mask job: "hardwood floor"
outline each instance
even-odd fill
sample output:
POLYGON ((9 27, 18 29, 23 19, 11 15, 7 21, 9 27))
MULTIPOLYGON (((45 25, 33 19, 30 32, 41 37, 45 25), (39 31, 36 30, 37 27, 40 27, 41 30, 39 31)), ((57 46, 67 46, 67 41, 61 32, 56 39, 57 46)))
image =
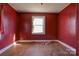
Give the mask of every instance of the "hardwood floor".
POLYGON ((61 43, 55 42, 48 42, 50 43, 46 42, 35 42, 29 43, 31 42, 27 43, 17 42, 16 45, 15 45, 0 55, 3 56, 75 56, 76 55, 75 52, 74 52, 60 44, 61 43))

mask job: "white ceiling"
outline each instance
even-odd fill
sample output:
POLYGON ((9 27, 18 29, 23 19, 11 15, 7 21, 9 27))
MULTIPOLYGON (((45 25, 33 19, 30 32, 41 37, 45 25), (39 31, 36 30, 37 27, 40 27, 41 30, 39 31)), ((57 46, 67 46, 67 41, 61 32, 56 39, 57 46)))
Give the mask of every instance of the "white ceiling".
POLYGON ((18 12, 37 12, 41 13, 39 12, 46 13, 57 13, 61 11, 70 4, 68 3, 43 3, 43 5, 40 4, 42 3, 9 3, 9 5, 10 5, 18 12))

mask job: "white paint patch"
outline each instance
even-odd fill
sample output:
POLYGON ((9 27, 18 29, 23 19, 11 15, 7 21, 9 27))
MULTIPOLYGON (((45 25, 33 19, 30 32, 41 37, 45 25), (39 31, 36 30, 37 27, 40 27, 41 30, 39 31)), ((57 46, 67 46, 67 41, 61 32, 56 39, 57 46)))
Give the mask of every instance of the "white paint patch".
POLYGON ((0 41, 1 39, 1 31, 0 33, 0 41))
POLYGON ((15 42, 15 33, 13 37, 13 42, 15 42))

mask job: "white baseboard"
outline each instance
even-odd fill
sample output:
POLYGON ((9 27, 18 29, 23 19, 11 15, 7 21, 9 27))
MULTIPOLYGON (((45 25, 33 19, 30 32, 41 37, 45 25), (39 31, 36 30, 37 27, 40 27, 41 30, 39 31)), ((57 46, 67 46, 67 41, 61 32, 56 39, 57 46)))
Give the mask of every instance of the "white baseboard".
POLYGON ((0 50, 0 54, 1 54, 14 45, 14 43, 11 44, 4 48, 0 50))
POLYGON ((65 43, 61 41, 57 40, 57 42, 58 42, 64 46, 68 48, 72 51, 76 52, 76 49, 65 43))
POLYGON ((17 42, 49 42, 54 41, 56 40, 20 40, 17 42))
POLYGON ((64 46, 68 48, 72 51, 76 52, 76 49, 65 43, 59 40, 19 40, 19 42, 49 42, 54 41, 58 42, 64 46))

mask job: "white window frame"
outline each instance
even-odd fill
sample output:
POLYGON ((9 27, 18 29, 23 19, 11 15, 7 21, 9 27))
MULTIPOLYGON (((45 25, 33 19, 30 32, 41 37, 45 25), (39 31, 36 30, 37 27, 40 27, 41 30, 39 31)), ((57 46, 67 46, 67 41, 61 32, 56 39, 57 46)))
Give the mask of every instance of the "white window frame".
POLYGON ((39 34, 37 35, 41 34, 45 34, 45 16, 32 16, 32 34, 39 34), (41 18, 39 17, 43 18, 43 32, 39 33, 33 33, 33 24, 34 18, 41 18))

